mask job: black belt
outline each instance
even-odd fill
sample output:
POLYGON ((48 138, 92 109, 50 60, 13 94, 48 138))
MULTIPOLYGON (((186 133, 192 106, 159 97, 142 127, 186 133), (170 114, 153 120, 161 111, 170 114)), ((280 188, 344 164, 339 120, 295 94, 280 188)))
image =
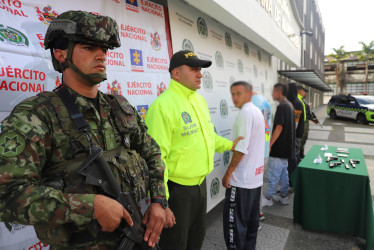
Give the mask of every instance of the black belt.
POLYGON ((96 237, 93 236, 90 231, 86 230, 84 231, 76 232, 72 234, 69 240, 69 243, 76 244, 85 244, 91 242, 97 242, 113 239, 117 236, 119 240, 120 236, 121 235, 117 232, 106 232, 100 231, 96 237))

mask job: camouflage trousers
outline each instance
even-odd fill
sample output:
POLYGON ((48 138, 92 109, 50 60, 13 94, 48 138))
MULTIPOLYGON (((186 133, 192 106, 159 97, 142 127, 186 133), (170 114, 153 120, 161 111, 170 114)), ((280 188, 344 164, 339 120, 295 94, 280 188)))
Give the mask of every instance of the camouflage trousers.
POLYGON ((301 155, 304 155, 304 150, 306 142, 308 138, 309 128, 309 120, 306 120, 305 124, 304 122, 304 133, 301 141, 300 150, 301 155))

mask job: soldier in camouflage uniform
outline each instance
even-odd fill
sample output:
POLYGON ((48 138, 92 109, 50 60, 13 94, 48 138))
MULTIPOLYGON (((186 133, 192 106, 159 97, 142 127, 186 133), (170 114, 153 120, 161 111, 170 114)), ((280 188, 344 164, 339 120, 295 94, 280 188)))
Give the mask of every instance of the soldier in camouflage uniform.
POLYGON ((51 249, 113 249, 120 243, 121 235, 117 228, 123 218, 131 227, 134 223, 124 207, 115 200, 101 194, 92 186, 84 183, 84 178, 76 173, 77 169, 87 157, 87 150, 93 143, 104 150, 104 156, 114 175, 118 185, 125 191, 134 191, 139 205, 149 194, 153 201, 146 211, 142 222, 147 226, 144 239, 152 248, 158 240, 165 222, 164 204, 159 201, 165 199, 164 176, 164 164, 161 159, 159 146, 147 133, 147 127, 137 112, 124 97, 104 94, 98 90, 98 84, 106 79, 106 51, 120 46, 117 23, 109 17, 98 16, 82 11, 69 11, 62 14, 50 24, 45 37, 45 48, 51 50, 54 68, 63 74, 63 84, 60 89, 66 88, 86 121, 90 126, 84 135, 77 130, 66 108, 56 92, 45 92, 22 101, 2 123, 3 129, 0 135, 0 221, 29 225, 34 225, 37 234, 41 241, 51 245, 51 249), (92 221, 97 221, 102 230, 98 232, 92 229, 92 221), (134 185, 130 185, 129 177, 134 185))

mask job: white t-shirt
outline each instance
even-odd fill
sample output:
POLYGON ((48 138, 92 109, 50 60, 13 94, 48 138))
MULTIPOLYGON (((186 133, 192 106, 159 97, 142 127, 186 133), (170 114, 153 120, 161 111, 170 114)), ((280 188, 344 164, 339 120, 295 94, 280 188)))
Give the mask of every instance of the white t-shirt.
POLYGON ((236 118, 233 129, 233 139, 243 135, 244 139, 239 141, 235 149, 237 151, 244 153, 244 156, 233 173, 229 184, 232 186, 249 189, 254 189, 262 186, 263 182, 264 162, 265 140, 265 132, 264 118, 259 108, 258 108, 251 102, 243 105, 236 118))

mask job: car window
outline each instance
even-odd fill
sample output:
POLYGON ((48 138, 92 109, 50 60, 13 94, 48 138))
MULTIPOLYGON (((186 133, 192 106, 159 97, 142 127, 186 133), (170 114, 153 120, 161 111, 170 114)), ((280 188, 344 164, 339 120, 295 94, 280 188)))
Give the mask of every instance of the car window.
POLYGON ((356 96, 356 98, 359 104, 364 104, 362 105, 369 104, 374 104, 374 96, 356 96))

